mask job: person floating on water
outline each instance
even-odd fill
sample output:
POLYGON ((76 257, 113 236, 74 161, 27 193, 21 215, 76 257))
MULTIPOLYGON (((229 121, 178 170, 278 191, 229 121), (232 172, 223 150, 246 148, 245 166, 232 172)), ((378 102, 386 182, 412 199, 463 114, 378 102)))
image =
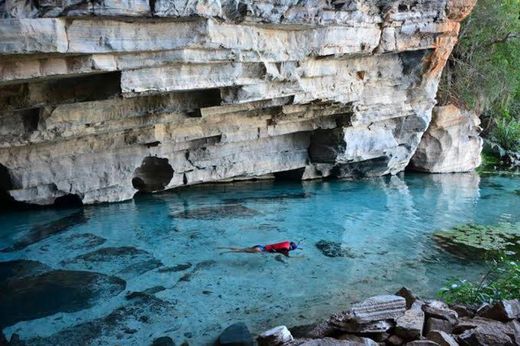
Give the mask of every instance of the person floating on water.
POLYGON ((298 249, 303 250, 299 248, 297 243, 290 241, 285 241, 279 243, 263 245, 257 245, 250 247, 243 248, 233 247, 225 247, 219 249, 226 249, 229 251, 225 251, 221 253, 277 253, 282 254, 288 257, 289 256, 289 252, 298 249))

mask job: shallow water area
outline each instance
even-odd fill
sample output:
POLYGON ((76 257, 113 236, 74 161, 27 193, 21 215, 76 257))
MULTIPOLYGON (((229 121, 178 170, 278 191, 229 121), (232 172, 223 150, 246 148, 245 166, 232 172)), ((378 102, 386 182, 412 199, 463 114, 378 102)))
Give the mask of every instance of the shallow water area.
POLYGON ((8 337, 15 332, 30 345, 87 344, 148 344, 156 337, 168 335, 178 343, 186 341, 193 345, 211 344, 226 326, 243 320, 254 333, 281 324, 292 326, 310 323, 347 308, 350 303, 377 294, 392 293, 404 285, 420 295, 432 297, 449 277, 477 277, 484 269, 480 263, 463 261, 439 249, 430 235, 437 230, 467 223, 520 222, 520 177, 468 174, 424 175, 407 173, 399 176, 353 181, 274 182, 268 181, 199 186, 160 194, 139 196, 131 202, 74 209, 13 212, 0 215, 0 279, 11 284, 0 289, 0 325, 8 337), (233 246, 241 247, 284 241, 299 241, 304 251, 294 251, 288 259, 279 255, 221 253, 220 247, 233 246))

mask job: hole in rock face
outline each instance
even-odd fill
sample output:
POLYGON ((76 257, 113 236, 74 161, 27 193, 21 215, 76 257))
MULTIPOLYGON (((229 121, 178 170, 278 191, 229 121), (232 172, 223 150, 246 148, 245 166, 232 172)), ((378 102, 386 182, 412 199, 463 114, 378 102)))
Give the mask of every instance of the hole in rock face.
POLYGON ((10 195, 8 191, 12 189, 13 185, 8 169, 0 163, 0 211, 4 210, 11 207, 16 203, 10 195))
POLYGON ((35 109, 31 109, 23 111, 21 115, 25 131, 28 133, 31 133, 37 130, 40 118, 40 109, 38 108, 33 108, 35 109))
POLYGON ((275 180, 290 181, 301 181, 305 168, 300 168, 296 169, 274 173, 275 179, 275 180))
POLYGON ((82 200, 78 195, 74 194, 67 194, 67 195, 60 197, 56 198, 54 202, 54 206, 58 208, 72 208, 84 206, 82 200))
POLYGON ((174 171, 167 159, 148 156, 144 159, 140 167, 135 170, 132 182, 133 187, 141 192, 151 192, 164 190, 164 189, 169 183, 173 177, 174 171))

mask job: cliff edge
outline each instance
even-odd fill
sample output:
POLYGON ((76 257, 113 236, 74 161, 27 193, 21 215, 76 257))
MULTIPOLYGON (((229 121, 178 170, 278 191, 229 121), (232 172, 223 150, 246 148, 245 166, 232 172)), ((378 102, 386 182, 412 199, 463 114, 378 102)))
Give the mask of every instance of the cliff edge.
POLYGON ((0 0, 0 182, 0 190, 15 201, 46 205, 74 195, 86 204, 128 200, 138 191, 159 191, 189 184, 252 178, 273 174, 304 179, 394 174, 405 169, 429 124, 440 75, 457 38, 461 20, 470 12, 476 0, 321 1, 181 0, 104 0, 28 1, 0 0))

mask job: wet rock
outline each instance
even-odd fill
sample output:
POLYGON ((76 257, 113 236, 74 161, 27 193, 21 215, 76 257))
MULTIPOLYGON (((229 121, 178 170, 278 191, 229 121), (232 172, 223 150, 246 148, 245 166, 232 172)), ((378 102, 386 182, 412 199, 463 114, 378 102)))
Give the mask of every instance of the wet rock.
POLYGON ((345 257, 354 258, 355 256, 350 249, 339 242, 336 242, 324 240, 319 240, 315 245, 322 253, 324 255, 328 257, 345 257))
POLYGON ((453 333, 457 334, 459 342, 463 345, 513 345, 512 336, 514 336, 514 331, 511 326, 497 321, 479 317, 477 317, 470 320, 461 320, 454 328, 453 333))
POLYGON ((423 310, 426 314, 427 317, 432 317, 446 320, 453 324, 456 324, 458 319, 458 314, 454 310, 450 309, 448 305, 443 302, 439 301, 429 301, 423 306, 423 310))
POLYGON ((255 216, 259 214, 256 210, 251 209, 240 204, 229 204, 225 205, 212 207, 202 207, 195 209, 187 209, 181 212, 178 212, 171 215, 173 218, 194 219, 207 220, 211 220, 223 218, 239 218, 250 217, 255 216))
POLYGON ((192 267, 192 264, 188 262, 189 263, 179 264, 172 267, 168 267, 160 268, 159 267, 158 272, 162 273, 173 272, 178 272, 186 270, 192 267))
POLYGON ((154 339, 151 345, 152 346, 175 346, 175 344, 171 337, 166 336, 162 336, 164 337, 161 337, 154 339))
POLYGON ((395 295, 405 298, 406 302, 406 309, 410 309, 412 307, 413 303, 417 301, 417 297, 408 289, 406 287, 402 287, 399 291, 397 291, 395 295))
POLYGON ((1 252, 9 252, 18 251, 49 237, 63 232, 75 226, 86 223, 88 219, 82 210, 54 221, 34 226, 23 238, 18 240, 10 247, 2 249, 1 252))
POLYGON ((511 320, 520 318, 520 302, 517 298, 512 300, 504 300, 496 303, 492 306, 485 310, 478 313, 479 316, 505 322, 511 320))
POLYGON ((77 271, 56 270, 37 275, 11 280, 9 282, 0 284, 0 326, 8 326, 20 321, 31 320, 61 312, 75 312, 93 306, 97 300, 104 299, 114 296, 125 289, 126 284, 124 280, 115 277, 93 272, 77 271))
POLYGON ((463 257, 473 259, 484 259, 502 252, 510 252, 515 253, 520 257, 520 223, 513 224, 507 223, 502 223, 497 225, 480 225, 470 224, 457 226, 447 230, 434 233, 433 238, 442 248, 458 257, 463 257))
POLYGON ((0 262, 0 283, 4 283, 10 280, 14 279, 18 279, 22 278, 26 276, 35 275, 44 272, 49 271, 50 267, 40 262, 31 260, 14 260, 12 261, 0 262))
POLYGON ((247 327, 244 323, 240 322, 241 323, 236 323, 228 327, 223 331, 219 337, 218 341, 221 346, 254 346, 254 341, 247 327))
POLYGON ((119 275, 126 278, 133 277, 162 266, 162 262, 154 258, 151 254, 146 251, 132 247, 106 247, 81 255, 69 260, 62 261, 62 264, 68 268, 75 269, 82 269, 95 270, 107 273, 119 275))
POLYGON ((159 328, 175 330, 180 327, 173 318, 176 314, 175 306, 171 303, 165 301, 151 296, 142 296, 126 303, 127 304, 117 308, 107 315, 103 317, 67 328, 49 336, 43 337, 37 337, 26 340, 27 345, 41 346, 98 345, 110 345, 114 344, 114 340, 118 340, 117 344, 123 345, 130 344, 136 344, 135 340, 144 339, 149 339, 150 329, 150 325, 159 328), (133 334, 124 333, 125 330, 136 330, 133 334), (168 318, 166 322, 164 317, 172 317, 168 318), (148 317, 143 320, 143 316, 148 317))
POLYGON ((286 326, 279 326, 274 328, 273 328, 262 333, 258 336, 257 341, 259 346, 275 346, 282 345, 289 342, 293 341, 294 339, 290 332, 286 326))
POLYGON ((414 303, 410 309, 405 311, 404 315, 396 319, 396 324, 395 333, 401 337, 406 340, 412 340, 419 339, 422 335, 423 325, 424 327, 425 314, 420 303, 414 303))
POLYGON ((425 326, 425 330, 424 330, 426 334, 434 330, 442 331, 447 333, 451 333, 453 329, 454 324, 444 319, 440 319, 431 317, 427 319, 425 326))
POLYGON ((435 342, 441 346, 457 346, 459 345, 455 338, 449 334, 445 332, 437 330, 433 330, 435 331, 430 331, 426 336, 426 338, 430 340, 435 342))

